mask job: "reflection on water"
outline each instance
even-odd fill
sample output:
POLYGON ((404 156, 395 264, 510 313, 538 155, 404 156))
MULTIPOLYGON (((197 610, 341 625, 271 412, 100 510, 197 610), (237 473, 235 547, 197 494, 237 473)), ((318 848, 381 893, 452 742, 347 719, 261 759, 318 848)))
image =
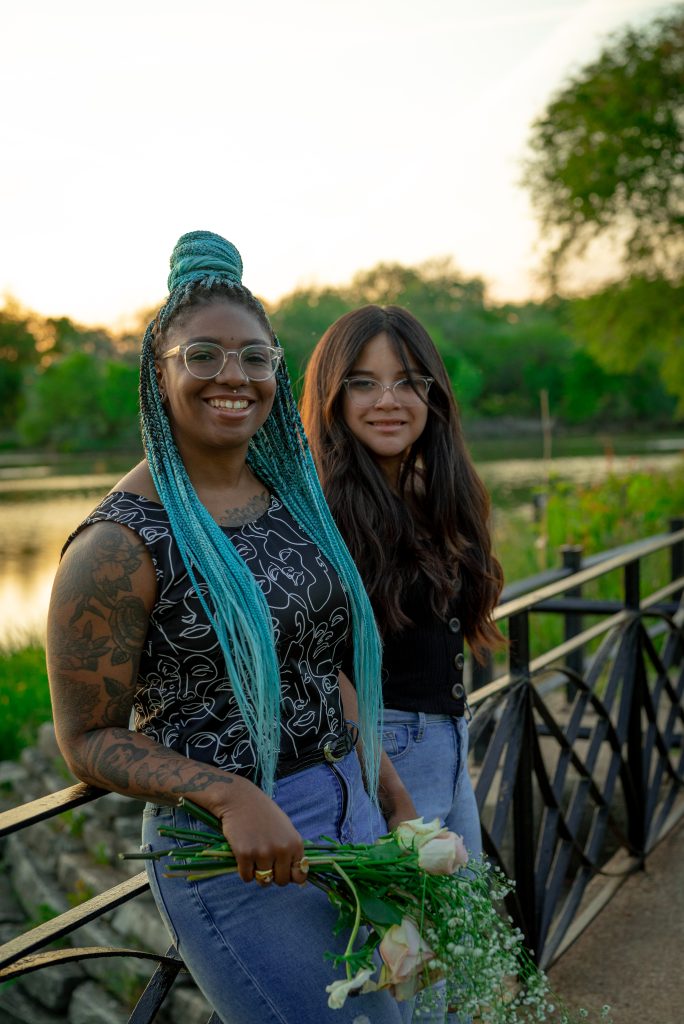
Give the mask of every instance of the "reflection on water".
MULTIPOLYGON (((44 637, 46 615, 52 583, 62 547, 66 538, 96 504, 100 493, 105 493, 114 482, 108 477, 106 483, 95 494, 61 495, 50 496, 48 500, 2 500, 0 504, 0 643, 10 642, 27 634, 44 637)), ((81 478, 79 486, 84 486, 81 478)))
MULTIPOLYGON (((46 615, 51 587, 61 548, 66 538, 117 480, 121 472, 116 471, 86 476, 68 475, 43 476, 26 468, 14 467, 0 474, 0 645, 29 634, 44 637, 46 615)), ((554 477, 581 483, 595 482, 612 473, 622 474, 651 468, 667 472, 681 463, 682 454, 665 451, 646 455, 565 457, 554 459, 550 467, 554 477)), ((506 460, 478 462, 478 468, 491 491, 495 507, 530 500, 532 491, 546 483, 547 470, 541 459, 514 458, 506 460)))

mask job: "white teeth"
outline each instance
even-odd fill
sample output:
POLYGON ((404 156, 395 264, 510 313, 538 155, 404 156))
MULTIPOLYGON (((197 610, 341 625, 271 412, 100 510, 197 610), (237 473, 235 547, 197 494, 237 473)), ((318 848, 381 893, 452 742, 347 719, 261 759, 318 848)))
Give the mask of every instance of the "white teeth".
POLYGON ((208 400, 208 404, 212 407, 235 410, 239 410, 246 409, 249 404, 247 400, 241 399, 219 399, 218 398, 208 400))

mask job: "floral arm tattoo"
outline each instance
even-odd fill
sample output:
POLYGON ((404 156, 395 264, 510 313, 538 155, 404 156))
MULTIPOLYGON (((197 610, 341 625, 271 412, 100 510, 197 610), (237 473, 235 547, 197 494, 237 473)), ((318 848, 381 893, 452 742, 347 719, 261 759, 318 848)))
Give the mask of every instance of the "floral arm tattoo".
POLYGON ((132 531, 117 524, 98 523, 85 530, 69 547, 56 576, 48 621, 48 668, 57 736, 67 763, 76 776, 89 784, 162 803, 175 803, 181 794, 198 796, 216 784, 228 785, 232 778, 219 768, 193 761, 128 728, 137 680, 138 667, 156 591, 155 573, 144 545, 132 531))

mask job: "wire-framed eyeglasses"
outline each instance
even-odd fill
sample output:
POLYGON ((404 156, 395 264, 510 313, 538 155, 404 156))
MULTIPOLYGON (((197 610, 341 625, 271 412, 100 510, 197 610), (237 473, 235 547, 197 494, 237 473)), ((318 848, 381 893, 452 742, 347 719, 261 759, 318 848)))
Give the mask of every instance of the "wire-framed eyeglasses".
POLYGON ((396 403, 406 406, 415 406, 421 404, 426 404, 430 386, 435 379, 427 376, 412 376, 395 381, 391 384, 384 384, 372 378, 360 377, 351 377, 343 380, 343 384, 352 403, 361 407, 371 407, 379 402, 387 390, 391 391, 396 403))
POLYGON ((229 350, 216 343, 210 342, 193 342, 188 344, 178 345, 162 354, 161 358, 170 358, 181 353, 186 368, 193 377, 202 380, 210 380, 222 372, 229 357, 233 356, 237 358, 240 371, 247 381, 263 381, 271 379, 275 374, 283 354, 283 349, 262 344, 250 344, 238 350, 229 350))

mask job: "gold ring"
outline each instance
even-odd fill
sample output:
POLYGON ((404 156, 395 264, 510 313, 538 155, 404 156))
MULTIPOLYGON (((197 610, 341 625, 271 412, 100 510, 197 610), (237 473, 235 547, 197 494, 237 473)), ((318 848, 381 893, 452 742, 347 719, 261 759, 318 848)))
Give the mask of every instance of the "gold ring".
POLYGON ((267 869, 263 870, 255 869, 254 876, 257 882, 264 885, 270 884, 273 880, 274 874, 272 869, 267 869))

